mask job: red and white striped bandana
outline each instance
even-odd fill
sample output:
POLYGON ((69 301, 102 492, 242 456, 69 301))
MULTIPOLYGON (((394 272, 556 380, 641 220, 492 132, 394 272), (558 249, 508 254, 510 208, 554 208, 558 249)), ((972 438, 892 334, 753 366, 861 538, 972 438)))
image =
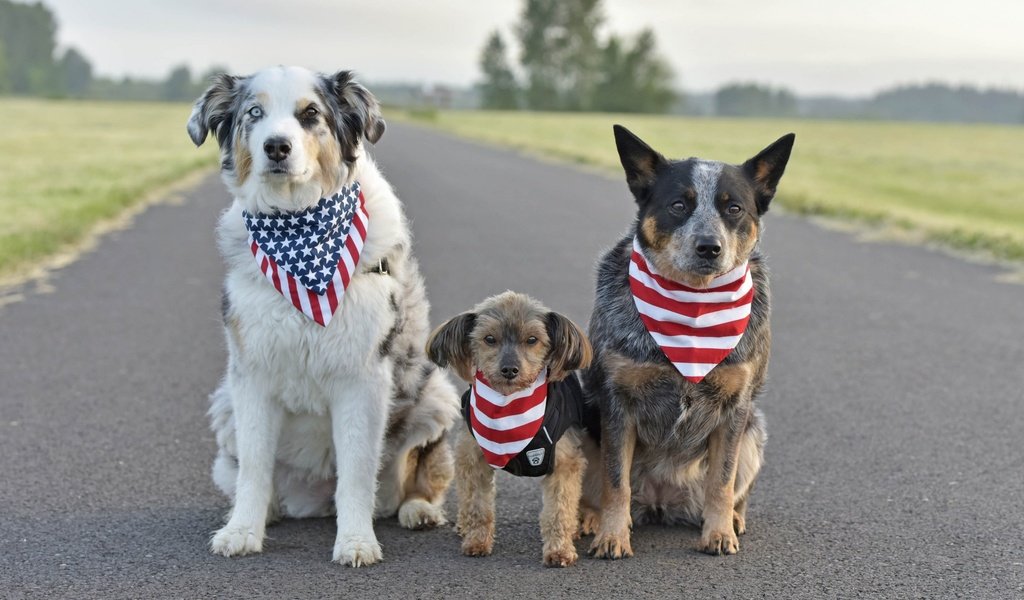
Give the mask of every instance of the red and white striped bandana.
POLYGON ((725 274, 713 279, 707 288, 699 289, 689 287, 663 277, 645 257, 637 240, 634 238, 629 273, 631 290, 636 307, 649 333, 678 371, 689 381, 698 383, 738 345, 748 324, 754 292, 753 280, 746 262, 725 274))
POLYGON ((289 299, 298 310, 317 323, 326 327, 339 308, 351 277, 355 274, 369 225, 369 216, 365 208, 365 199, 357 182, 303 211, 270 215, 243 213, 251 250, 261 270, 277 291, 289 299))
POLYGON ((469 406, 470 427, 488 463, 495 469, 502 469, 529 444, 541 428, 545 415, 548 390, 545 368, 535 382, 527 389, 505 396, 491 388, 481 372, 477 371, 472 385, 469 406))

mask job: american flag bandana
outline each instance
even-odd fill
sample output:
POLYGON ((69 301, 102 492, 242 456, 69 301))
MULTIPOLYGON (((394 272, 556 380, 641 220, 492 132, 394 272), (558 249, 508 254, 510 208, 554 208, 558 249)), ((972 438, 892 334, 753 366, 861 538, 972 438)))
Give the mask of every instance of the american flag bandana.
POLYGON ((298 212, 271 215, 243 213, 252 253, 261 270, 274 287, 300 311, 321 326, 327 326, 338 309, 350 280, 355 273, 366 237, 369 220, 359 183, 355 182, 327 198, 321 198, 317 205, 298 212))
POLYGON ((472 385, 469 406, 469 424, 487 462, 495 469, 502 469, 525 448, 537 434, 541 427, 545 416, 548 388, 546 370, 542 370, 536 381, 527 389, 506 396, 492 389, 481 372, 477 371, 472 385))
POLYGON ((661 276, 643 254, 638 241, 634 238, 629 273, 631 290, 636 307, 647 330, 669 360, 687 380, 697 383, 729 355, 742 338, 748 323, 754 292, 753 280, 747 262, 712 280, 706 289, 691 288, 661 276))

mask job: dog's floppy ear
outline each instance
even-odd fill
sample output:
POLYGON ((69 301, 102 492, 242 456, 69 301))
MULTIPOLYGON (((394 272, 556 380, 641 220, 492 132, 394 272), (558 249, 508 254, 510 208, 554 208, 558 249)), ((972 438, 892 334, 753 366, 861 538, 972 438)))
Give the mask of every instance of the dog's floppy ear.
POLYGON ((476 313, 467 312, 456 316, 434 330, 429 337, 426 347, 426 352, 429 359, 440 367, 452 367, 460 377, 467 381, 472 381, 474 374, 470 335, 476 323, 476 313))
MULTIPOLYGON (((347 143, 357 144, 359 137, 364 137, 372 143, 376 143, 384 134, 386 127, 377 99, 363 86, 354 80, 354 72, 343 70, 324 78, 327 90, 337 103, 339 112, 337 125, 352 132, 354 139, 347 143)), ((346 141, 339 138, 344 147, 346 141)))
POLYGON ((654 181, 656 169, 667 161, 663 156, 623 126, 616 124, 613 129, 616 145, 621 163, 624 169, 628 186, 639 204, 646 200, 650 186, 654 181))
POLYGON ((757 207, 759 214, 764 214, 775 194, 777 186, 786 168, 795 139, 795 134, 790 133, 783 136, 752 158, 745 162, 742 167, 745 173, 751 180, 755 187, 757 207))
POLYGON ((217 136, 218 144, 222 145, 230 132, 233 120, 232 109, 239 83, 243 78, 221 73, 211 78, 211 85, 194 104, 187 126, 187 130, 192 140, 197 147, 202 145, 211 131, 217 136))
POLYGON ((566 317, 556 312, 548 312, 545 318, 550 347, 548 356, 549 374, 549 379, 553 381, 562 380, 574 370, 589 367, 592 356, 592 350, 590 342, 582 330, 572 321, 566 317))

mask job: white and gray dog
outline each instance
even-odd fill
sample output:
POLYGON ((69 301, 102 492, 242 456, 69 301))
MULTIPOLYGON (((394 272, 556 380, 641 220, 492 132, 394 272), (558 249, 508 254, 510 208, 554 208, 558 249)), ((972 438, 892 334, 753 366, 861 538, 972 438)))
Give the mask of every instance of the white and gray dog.
POLYGON ((235 199, 221 217, 216 235, 227 266, 222 309, 229 356, 224 381, 212 396, 211 419, 218 446, 212 479, 234 502, 226 525, 212 536, 211 551, 228 557, 262 551, 267 523, 279 518, 337 515, 337 533, 332 560, 354 566, 373 564, 383 558, 371 520, 397 513, 401 525, 410 528, 432 527, 446 522, 440 506, 452 475, 452 459, 444 435, 458 415, 458 396, 449 382, 424 356, 429 310, 422 278, 411 252, 411 233, 400 202, 361 141, 376 142, 386 129, 376 99, 345 70, 328 76, 298 68, 274 67, 244 78, 221 74, 196 102, 187 129, 197 146, 212 132, 220 146, 222 178, 235 199))

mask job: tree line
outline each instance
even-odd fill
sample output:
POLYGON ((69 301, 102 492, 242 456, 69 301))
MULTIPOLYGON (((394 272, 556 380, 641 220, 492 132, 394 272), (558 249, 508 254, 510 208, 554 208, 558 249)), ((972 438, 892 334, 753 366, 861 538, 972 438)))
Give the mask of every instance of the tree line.
POLYGON ((673 84, 674 74, 668 62, 658 54, 654 32, 648 28, 631 37, 611 33, 604 39, 598 34, 605 21, 601 0, 525 0, 519 18, 513 27, 513 35, 519 46, 518 69, 513 67, 509 45, 499 31, 492 32, 484 45, 479 62, 484 78, 479 88, 483 108, 573 111, 666 112, 676 100, 673 84))
MULTIPOLYGON (((1015 90, 986 89, 937 83, 898 86, 865 98, 800 97, 789 90, 751 82, 729 83, 709 94, 683 94, 675 91, 673 70, 658 50, 654 34, 649 28, 631 36, 607 33, 601 0, 525 0, 510 37, 495 31, 488 36, 479 59, 483 80, 477 88, 478 100, 453 88, 439 86, 429 95, 415 85, 389 95, 385 101, 418 103, 428 97, 444 106, 565 111, 593 111, 691 114, 737 117, 793 117, 1011 123, 1024 123, 1024 94, 1015 90), (512 61, 513 41, 518 47, 517 61, 512 61)), ((162 79, 97 77, 89 59, 75 47, 57 50, 55 14, 39 1, 32 4, 0 0, 0 94, 49 97, 154 101, 190 101, 199 95, 212 75, 227 70, 216 66, 196 75, 185 65, 176 66, 162 79)))
POLYGON ((96 76, 89 58, 72 46, 58 53, 56 38, 58 28, 55 16, 41 1, 31 4, 0 0, 0 94, 57 98, 78 98, 132 100, 160 100, 173 101, 192 100, 200 94, 210 75, 225 70, 215 67, 195 78, 186 65, 173 68, 164 80, 129 78, 116 79, 96 76))
POLYGON ((731 82, 708 94, 684 94, 675 91, 673 69, 659 53, 653 31, 646 29, 631 37, 611 33, 601 39, 605 20, 600 0, 524 0, 518 19, 511 27, 511 37, 494 30, 488 37, 479 56, 479 67, 483 77, 477 88, 480 106, 484 109, 566 111, 594 111, 691 114, 731 117, 793 117, 1013 123, 1024 123, 1024 94, 1017 91, 934 84, 896 86, 866 98, 799 97, 789 89, 752 82, 731 82), (511 58, 514 42, 518 49, 517 62, 511 58))
POLYGON ((981 89, 967 85, 956 86, 940 83, 901 85, 886 89, 866 98, 847 98, 831 96, 800 97, 783 88, 774 88, 754 83, 737 83, 724 86, 703 99, 703 114, 721 116, 794 117, 836 119, 864 119, 937 122, 998 123, 1013 124, 1024 123, 1024 94, 1014 90, 1000 89, 981 89))

